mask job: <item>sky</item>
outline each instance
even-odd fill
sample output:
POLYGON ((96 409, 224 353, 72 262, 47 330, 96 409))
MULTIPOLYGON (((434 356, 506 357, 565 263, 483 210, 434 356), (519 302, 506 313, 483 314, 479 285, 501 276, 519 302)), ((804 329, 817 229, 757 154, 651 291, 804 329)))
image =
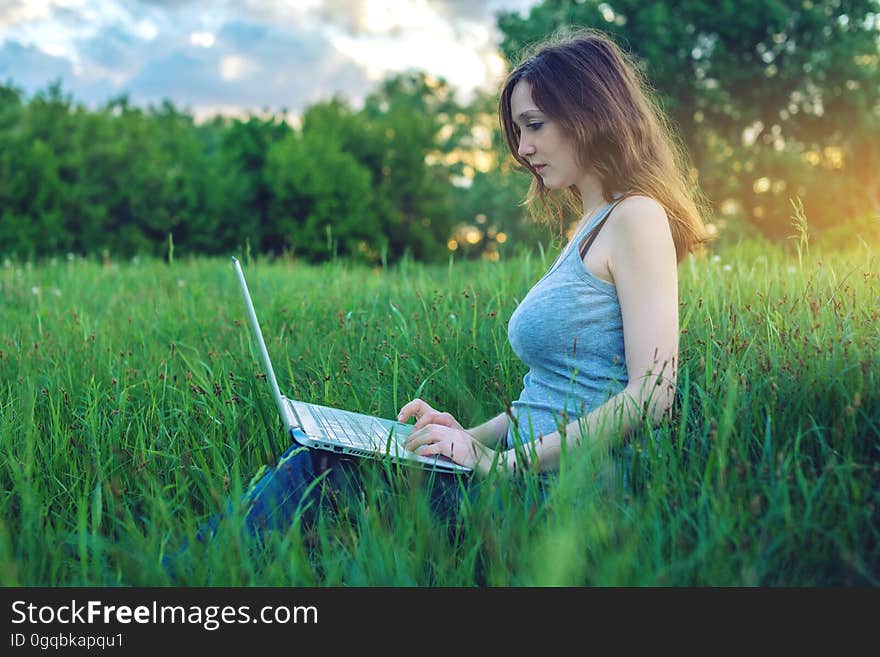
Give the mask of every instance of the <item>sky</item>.
POLYGON ((467 103, 476 88, 492 90, 499 86, 505 70, 496 46, 501 39, 494 22, 498 10, 526 13, 536 0, 0 0, 0 80, 23 89, 28 98, 58 78, 75 102, 94 107, 125 93, 133 104, 144 107, 167 99, 201 119, 218 113, 236 114, 286 111, 294 116, 310 105, 340 93, 357 108, 383 77, 414 67, 445 79, 455 90, 457 99, 467 103))

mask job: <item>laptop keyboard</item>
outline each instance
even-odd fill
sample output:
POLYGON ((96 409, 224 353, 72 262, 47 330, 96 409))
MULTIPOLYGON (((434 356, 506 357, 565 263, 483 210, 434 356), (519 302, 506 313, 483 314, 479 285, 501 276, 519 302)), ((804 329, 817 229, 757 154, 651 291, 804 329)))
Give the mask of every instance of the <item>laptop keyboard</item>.
POLYGON ((356 454, 361 450, 368 450, 378 455, 391 454, 408 461, 419 462, 450 471, 467 472, 471 469, 456 464, 443 457, 425 457, 406 451, 403 445, 412 430, 412 426, 373 416, 283 398, 289 406, 293 420, 292 428, 298 427, 309 437, 326 449, 326 442, 334 446, 350 446, 356 454))
MULTIPOLYGON (((384 448, 388 442, 390 429, 371 417, 344 411, 317 407, 310 404, 309 409, 315 421, 325 432, 327 436, 353 446, 368 446, 372 448, 384 448)), ((399 442, 395 436, 392 440, 392 444, 399 442)))

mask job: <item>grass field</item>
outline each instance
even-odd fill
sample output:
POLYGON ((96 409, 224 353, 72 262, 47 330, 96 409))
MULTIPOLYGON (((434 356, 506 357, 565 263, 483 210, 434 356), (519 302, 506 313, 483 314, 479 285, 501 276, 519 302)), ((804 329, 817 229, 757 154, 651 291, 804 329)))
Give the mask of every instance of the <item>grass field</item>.
MULTIPOLYGON (((287 447, 247 326, 240 296, 228 258, 106 262, 69 257, 35 264, 8 262, 0 269, 0 585, 136 585, 442 585, 877 585, 880 581, 880 334, 880 273, 876 256, 863 244, 847 254, 789 254, 749 242, 680 265, 681 364, 675 417, 657 431, 658 441, 588 461, 571 457, 541 498, 534 479, 512 482, 490 479, 474 486, 454 530, 430 510, 425 477, 415 469, 396 473, 377 461, 362 467, 364 490, 304 532, 298 525, 255 547, 240 535, 240 509, 208 545, 195 545, 190 569, 172 581, 160 562, 210 514, 241 494, 253 474, 287 447), (631 470, 625 486, 620 472, 625 461, 631 470)), ((390 417, 416 394, 472 426, 496 415, 518 394, 524 370, 507 343, 506 326, 514 307, 553 259, 538 253, 497 262, 452 263, 431 268, 406 262, 385 271, 336 262, 316 268, 287 260, 244 260, 246 274, 282 389, 294 398, 390 417)))

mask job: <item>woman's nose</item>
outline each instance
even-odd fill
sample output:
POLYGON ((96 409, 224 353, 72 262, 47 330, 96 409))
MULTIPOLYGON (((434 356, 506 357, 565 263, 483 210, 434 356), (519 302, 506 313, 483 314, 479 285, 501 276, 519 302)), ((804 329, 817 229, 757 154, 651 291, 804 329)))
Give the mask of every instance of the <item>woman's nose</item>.
POLYGON ((525 139, 521 139, 519 143, 518 153, 521 157, 525 157, 534 153, 534 149, 532 144, 525 139))

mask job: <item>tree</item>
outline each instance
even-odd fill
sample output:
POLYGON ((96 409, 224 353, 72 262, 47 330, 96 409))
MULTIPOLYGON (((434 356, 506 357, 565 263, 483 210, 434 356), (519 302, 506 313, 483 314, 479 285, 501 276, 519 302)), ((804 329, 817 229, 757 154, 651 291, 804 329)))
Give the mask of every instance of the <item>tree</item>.
POLYGON ((880 2, 876 0, 723 0, 711 3, 700 0, 657 1, 629 0, 597 1, 544 0, 525 19, 514 13, 500 13, 497 22, 504 36, 501 47, 507 60, 514 63, 524 46, 572 26, 593 27, 607 32, 639 59, 699 169, 701 185, 718 207, 730 198, 736 200, 750 221, 770 236, 780 237, 790 232, 788 197, 801 196, 810 218, 827 225, 838 220, 841 200, 848 199, 847 212, 880 211, 880 178, 874 174, 880 161, 880 30, 880 2))
POLYGON ((380 258, 393 262, 408 252, 416 259, 433 260, 445 257, 452 224, 452 199, 455 193, 449 169, 431 158, 438 149, 439 134, 446 116, 460 112, 446 83, 421 72, 409 72, 388 78, 366 100, 362 110, 355 112, 341 97, 313 105, 303 115, 302 136, 319 136, 353 157, 368 172, 370 192, 365 215, 376 219, 376 235, 372 240, 358 240, 358 248, 368 260, 376 261, 380 258))
POLYGON ((65 173, 62 155, 66 146, 69 151, 71 126, 71 98, 63 94, 60 83, 54 83, 43 93, 38 94, 27 106, 22 106, 20 92, 11 87, 4 87, 0 98, 2 102, 0 165, 0 241, 5 251, 26 255, 39 255, 67 248, 71 239, 65 228, 65 173))
POLYGON ((376 198, 374 206, 381 222, 382 233, 389 239, 389 255, 393 260, 408 251, 415 259, 436 260, 445 258, 448 253, 447 243, 452 227, 452 197, 455 192, 449 171, 438 161, 429 162, 429 156, 437 149, 438 135, 443 125, 442 116, 456 113, 459 109, 446 82, 432 77, 423 72, 409 72, 386 79, 375 92, 368 97, 360 114, 372 127, 373 165, 371 170, 376 198))
POLYGON ((269 148, 265 176, 272 195, 269 211, 272 232, 265 236, 274 243, 273 252, 291 250, 313 261, 325 260, 337 254, 357 256, 375 248, 379 233, 376 218, 367 212, 371 192, 369 172, 350 154, 343 151, 336 139, 313 130, 299 135, 291 133, 269 148))
POLYGON ((268 153, 271 145, 283 139, 293 131, 285 121, 273 115, 265 118, 250 116, 245 119, 217 119, 199 128, 211 169, 205 173, 209 180, 206 203, 209 213, 217 217, 217 241, 228 249, 249 244, 257 251, 272 251, 277 244, 272 236, 269 217, 272 193, 265 176, 268 153))

